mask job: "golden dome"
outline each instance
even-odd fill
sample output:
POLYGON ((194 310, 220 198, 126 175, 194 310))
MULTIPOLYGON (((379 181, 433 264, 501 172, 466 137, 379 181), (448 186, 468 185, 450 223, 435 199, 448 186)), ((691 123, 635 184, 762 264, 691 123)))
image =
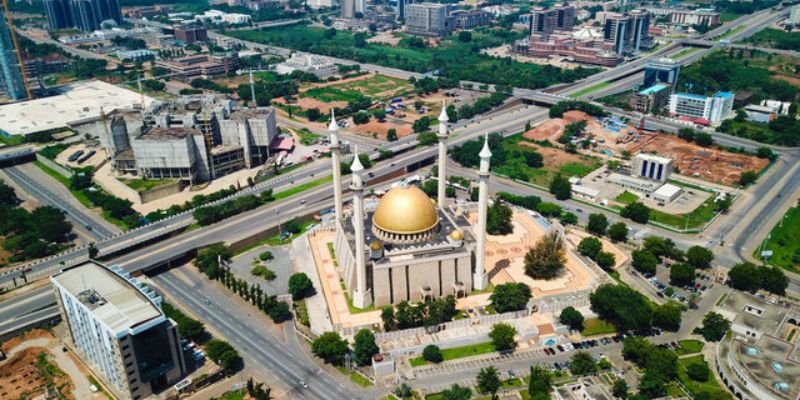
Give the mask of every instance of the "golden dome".
POLYGON ((436 226, 439 219, 435 206, 424 192, 414 185, 395 187, 387 192, 379 202, 373 216, 373 224, 378 228, 384 231, 397 234, 412 234, 424 232, 436 226))
POLYGON ((384 247, 383 246, 381 242, 377 240, 375 240, 371 242, 370 247, 371 250, 376 250, 374 251, 380 250, 384 247))
POLYGON ((464 239, 463 238, 463 234, 460 230, 456 229, 455 229, 451 231, 450 235, 449 235, 451 239, 456 241, 464 239))

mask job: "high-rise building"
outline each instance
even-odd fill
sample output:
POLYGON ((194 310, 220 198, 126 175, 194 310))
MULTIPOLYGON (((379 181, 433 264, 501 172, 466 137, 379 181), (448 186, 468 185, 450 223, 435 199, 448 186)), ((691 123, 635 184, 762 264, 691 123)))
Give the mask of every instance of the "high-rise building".
POLYGON ((567 31, 571 31, 574 25, 575 13, 575 7, 565 3, 552 8, 540 7, 534 8, 531 15, 531 27, 530 25, 531 34, 537 34, 546 36, 551 34, 556 30, 567 31))
POLYGON ((627 44, 630 40, 628 36, 631 21, 630 16, 618 14, 607 15, 604 28, 604 40, 613 43, 613 48, 616 53, 620 55, 626 53, 627 44))
POLYGON ((610 14, 606 16, 604 28, 604 39, 609 42, 613 43, 614 50, 619 54, 628 54, 652 47, 652 38, 648 32, 649 26, 649 13, 645 10, 634 10, 628 14, 610 14))
POLYGON ((340 0, 341 16, 342 18, 351 19, 355 17, 355 0, 340 0))
POLYGON ((119 0, 44 0, 44 6, 48 19, 49 27, 53 30, 73 27, 85 31, 92 31, 100 28, 103 21, 111 20, 118 24, 122 24, 123 19, 119 0))
POLYGON ((800 5, 796 5, 791 8, 790 12, 789 21, 796 25, 800 25, 800 5))
POLYGON ((187 370, 182 352, 177 324, 165 316, 161 308, 162 298, 115 265, 109 268, 92 261, 66 269, 51 278, 62 318, 66 323, 71 341, 77 354, 118 398, 129 399, 139 399, 164 390, 179 380, 187 370))
POLYGON ((681 65, 672 59, 664 57, 659 59, 648 61, 645 66, 643 87, 651 87, 658 83, 663 83, 668 84, 674 87, 677 83, 679 76, 681 65))
POLYGON ((12 99, 17 100, 26 98, 27 94, 18 56, 10 28, 10 25, 6 19, 4 13, 0 20, 0 81, 2 81, 2 88, 5 92, 6 96, 12 99))
POLYGON ((447 4, 431 3, 406 4, 405 11, 406 32, 416 35, 431 36, 442 36, 448 34, 453 30, 454 18, 448 16, 448 8, 447 4))
POLYGON ((631 20, 629 36, 631 41, 631 51, 636 52, 648 49, 652 47, 652 38, 649 33, 650 21, 650 16, 647 10, 634 10, 629 13, 631 20))
POLYGON ((575 7, 566 3, 561 4, 553 7, 557 14, 556 21, 556 28, 560 30, 571 31, 574 25, 576 11, 575 7))
POLYGON ((366 1, 364 0, 355 0, 354 6, 355 8, 355 13, 361 13, 363 17, 363 15, 366 11, 366 1))

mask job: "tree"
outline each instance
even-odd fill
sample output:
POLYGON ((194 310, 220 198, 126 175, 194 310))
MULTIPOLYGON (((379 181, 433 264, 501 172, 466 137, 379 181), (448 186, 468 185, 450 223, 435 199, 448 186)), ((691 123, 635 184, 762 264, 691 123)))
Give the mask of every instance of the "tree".
POLYGON ((714 144, 713 138, 709 133, 701 132, 696 134, 694 140, 697 145, 704 147, 708 147, 714 144))
POLYGON ((330 28, 326 30, 325 29, 324 35, 323 35, 325 39, 331 39, 336 36, 336 34, 337 32, 335 28, 330 28))
POLYGON ((96 247, 94 242, 90 242, 88 247, 87 249, 88 257, 91 259, 95 259, 99 253, 99 251, 96 247))
POLYGON ((472 36, 471 32, 465 30, 461 30, 463 31, 459 32, 458 39, 461 42, 471 42, 472 40, 472 36))
POLYGON ((443 362, 443 357, 439 348, 439 347, 433 344, 431 344, 426 346, 423 350, 423 359, 429 362, 438 363, 443 362))
POLYGON ((394 395, 400 399, 404 399, 411 398, 413 395, 413 391, 412 389, 407 383, 403 382, 393 391, 394 395))
POLYGON ((694 281, 695 277, 695 266, 685 263, 678 263, 673 265, 670 269, 670 284, 677 286, 685 286, 690 284, 694 281))
POLYGON ((17 198, 16 194, 13 188, 7 185, 4 181, 0 179, 0 205, 5 206, 17 206, 20 202, 19 198, 17 198))
POLYGON ((669 331, 677 332, 680 328, 683 308, 679 303, 673 301, 669 301, 655 308, 653 312, 653 325, 669 331))
POLYGON ((359 112, 353 115, 352 120, 353 118, 353 123, 359 125, 368 123, 370 119, 370 114, 367 112, 363 111, 359 111, 359 112))
POLYGON ((280 301, 273 304, 268 310, 268 314, 274 322, 279 323, 291 319, 292 315, 288 302, 280 301))
POLYGON ((360 329, 354 337, 354 350, 355 360, 358 365, 363 366, 369 365, 373 356, 379 353, 379 349, 375 341, 375 337, 372 331, 367 329, 360 329))
POLYGON ((655 346, 643 337, 639 336, 631 336, 624 339, 622 354, 624 359, 641 367, 645 367, 649 354, 654 350, 655 346))
POLYGON ((571 195, 571 185, 569 179, 559 174, 557 174, 550 183, 549 188, 550 193, 554 195, 558 200, 565 200, 570 199, 571 195))
POLYGON ((583 329, 584 318, 582 314, 572 306, 567 306, 569 307, 564 308, 560 314, 559 319, 561 323, 570 327, 570 329, 579 331, 583 329))
POLYGON ((750 185, 756 181, 758 177, 758 173, 754 171, 746 171, 744 172, 743 172, 739 179, 738 184, 743 187, 746 187, 750 185))
POLYGON ((506 235, 513 232, 513 226, 511 222, 513 214, 511 208, 499 202, 495 202, 492 206, 489 207, 487 215, 487 233, 493 235, 506 235))
POLYGON ((648 222, 649 218, 650 209, 641 202, 636 202, 628 204, 619 212, 622 217, 630 219, 638 223, 645 224, 648 222))
POLYGON ((627 382, 623 379, 619 379, 614 382, 612 393, 615 398, 625 399, 628 397, 628 392, 629 388, 627 382))
POLYGON ((599 236, 604 235, 608 226, 608 220, 604 214, 594 213, 589 215, 587 226, 587 231, 594 234, 599 236))
POLYGON ((396 327, 396 323, 394 309, 392 306, 385 306, 381 311, 381 318, 383 323, 383 327, 384 331, 388 332, 394 330, 396 327))
POLYGON ((559 218, 559 221, 564 225, 576 225, 578 222, 578 217, 574 213, 568 212, 562 212, 559 218))
POLYGON ((571 359, 570 372, 574 375, 584 375, 596 372, 596 365, 592 355, 587 352, 583 351, 579 351, 574 353, 571 359))
POLYGON ((564 267, 566 260, 566 251, 564 241, 557 232, 550 232, 543 237, 529 250, 524 259, 526 274, 536 279, 551 279, 557 276, 564 267))
POLYGON ((659 259, 658 260, 660 263, 662 258, 669 258, 678 261, 683 261, 683 254, 675 247, 675 243, 670 239, 656 236, 647 236, 643 242, 643 247, 659 259))
POLYGON ((696 362, 688 365, 686 372, 688 377, 693 380, 699 382, 704 382, 708 381, 710 373, 708 366, 705 362, 696 362))
POLYGON ((789 280, 783 271, 777 267, 763 267, 759 269, 759 273, 761 282, 761 288, 775 294, 784 296, 789 283, 789 280))
POLYGON ((428 130, 430 126, 430 117, 428 116, 424 116, 420 118, 416 120, 415 120, 412 126, 414 132, 417 133, 424 132, 428 130))
POLYGON ((443 390, 441 398, 444 400, 469 400, 472 396, 472 392, 470 388, 461 386, 457 384, 453 384, 450 389, 443 390))
POLYGON ((628 228, 623 222, 618 222, 613 224, 608 227, 607 234, 613 242, 627 242, 628 228))
POLYGON ((703 325, 699 330, 706 341, 716 342, 722 339, 730 328, 731 322, 721 315, 715 312, 708 312, 703 319, 703 325))
POLYGON ((686 253, 686 259, 687 263, 697 268, 704 269, 709 268, 714 258, 713 252, 708 249, 704 247, 696 245, 689 248, 686 253))
POLYGON ((502 313, 521 310, 525 308, 531 296, 531 291, 529 286, 523 283, 508 283, 495 286, 494 292, 490 295, 489 299, 492 303, 494 310, 499 313, 502 313))
POLYGON ((294 301, 300 300, 312 294, 314 290, 313 285, 311 281, 305 273, 299 272, 301 273, 296 273, 290 276, 288 283, 288 290, 292 297, 294 301))
POLYGON ((321 117, 321 113, 319 109, 315 107, 314 108, 310 108, 306 110, 306 116, 308 120, 313 122, 317 120, 321 117))
POLYGON ((312 342, 312 352, 326 362, 335 365, 341 365, 344 363, 345 357, 348 351, 348 345, 346 341, 342 339, 337 332, 325 332, 312 342))
POLYGON ((659 263, 658 258, 649 251, 642 249, 637 249, 632 252, 632 267, 641 273, 646 273, 653 274, 656 272, 656 268, 659 263))
POLYGON ((387 132, 387 140, 390 141, 394 141, 398 140, 398 138, 397 133, 395 128, 389 128, 387 132))
POLYGON ((477 376, 478 390, 482 393, 490 393, 493 400, 501 386, 501 382, 499 374, 497 370, 493 365, 486 368, 481 368, 477 376))
POLYGON ((598 238, 590 236, 582 239, 578 246, 579 253, 589 258, 594 260, 599 252, 602 251, 602 244, 598 238))
POLYGON ((652 312, 646 298, 640 293, 626 286, 610 284, 604 284, 597 288, 590 296, 591 309, 602 319, 614 325, 617 329, 622 331, 629 330, 641 330, 650 326, 652 312))
POLYGON ((645 370, 645 372, 642 376, 639 382, 639 394, 644 396, 644 398, 649 399, 660 398, 667 394, 664 385, 665 381, 664 377, 650 370, 645 370))
POLYGON ((604 270, 608 271, 612 270, 616 263, 616 259, 614 254, 610 252, 600 251, 594 260, 598 266, 604 270))
POLYGON ((552 388, 551 373, 549 368, 537 364, 530 367, 530 378, 528 390, 528 393, 532 399, 549 399, 549 394, 552 388))
POLYGON ((497 351, 512 350, 516 345, 514 338, 517 332, 515 328, 510 324, 501 322, 493 325, 489 335, 497 351))
POLYGON ((230 371, 238 367, 241 360, 236 350, 227 342, 217 339, 211 339, 206 345, 206 350, 208 357, 224 369, 230 371))
POLYGON ((733 266, 728 273, 728 277, 731 282, 731 286, 739 290, 752 292, 760 288, 761 284, 760 280, 761 276, 757 266, 749 262, 743 262, 733 266))

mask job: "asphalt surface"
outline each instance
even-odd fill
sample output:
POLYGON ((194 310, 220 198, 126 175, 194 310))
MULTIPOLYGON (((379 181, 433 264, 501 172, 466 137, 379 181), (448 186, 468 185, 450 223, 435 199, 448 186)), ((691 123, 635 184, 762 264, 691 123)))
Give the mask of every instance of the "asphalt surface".
POLYGON ((0 303, 0 336, 7 332, 15 330, 30 323, 46 318, 51 317, 59 313, 56 305, 53 290, 49 284, 39 289, 33 290, 27 293, 25 297, 19 298, 19 301, 7 301, 0 303))

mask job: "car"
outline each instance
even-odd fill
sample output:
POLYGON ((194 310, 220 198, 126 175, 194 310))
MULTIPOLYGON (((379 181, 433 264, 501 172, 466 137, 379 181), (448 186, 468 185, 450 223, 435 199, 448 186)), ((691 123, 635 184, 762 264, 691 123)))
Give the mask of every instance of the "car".
POLYGON ((556 353, 556 351, 551 347, 546 349, 549 355, 555 355, 556 353))
POLYGON ((662 291, 658 291, 656 294, 658 295, 656 296, 662 297, 663 299, 664 295, 662 291))
POLYGON ((92 231, 94 229, 89 225, 85 225, 85 227, 88 231, 92 231))
POLYGON ((561 345, 557 345, 556 347, 559 351, 560 352, 564 352, 564 347, 561 345))
POLYGON ((704 291, 708 289, 709 288, 705 285, 702 285, 700 288, 701 291, 704 291))
POLYGON ((579 208, 578 209, 577 207, 576 212, 581 213, 583 213, 583 210, 579 208))
POLYGON ((302 381, 299 381, 300 386, 304 388, 304 389, 308 389, 308 385, 304 380, 300 380, 302 381))
POLYGON ((516 377, 516 376, 513 370, 509 370, 508 373, 509 377, 513 378, 512 379, 516 377))

